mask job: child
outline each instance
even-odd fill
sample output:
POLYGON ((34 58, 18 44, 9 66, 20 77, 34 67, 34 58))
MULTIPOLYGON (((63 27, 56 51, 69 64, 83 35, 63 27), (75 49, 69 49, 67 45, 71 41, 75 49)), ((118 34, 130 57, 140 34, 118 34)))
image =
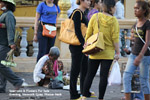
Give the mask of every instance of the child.
POLYGON ((59 80, 63 81, 63 75, 66 75, 66 72, 63 71, 63 66, 64 68, 63 63, 62 61, 58 61, 58 76, 56 78, 59 80))

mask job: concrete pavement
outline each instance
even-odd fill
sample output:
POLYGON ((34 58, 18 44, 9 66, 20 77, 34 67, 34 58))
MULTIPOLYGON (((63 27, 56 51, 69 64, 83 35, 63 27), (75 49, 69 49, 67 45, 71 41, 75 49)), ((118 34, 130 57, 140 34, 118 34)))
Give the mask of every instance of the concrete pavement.
MULTIPOLYGON (((44 87, 40 87, 36 86, 22 88, 16 92, 14 92, 14 88, 8 81, 7 86, 6 93, 1 93, 0 96, 0 100, 70 100, 69 97, 70 97, 69 92, 68 90, 54 89, 48 89, 44 87)), ((121 92, 120 94, 121 86, 108 86, 105 96, 104 100, 120 100, 121 97, 123 97, 123 95, 121 92)), ((35 85, 33 81, 33 77, 32 73, 26 73, 22 72, 20 73, 16 73, 16 74, 25 79, 26 82, 30 85, 35 85)), ((92 91, 94 91, 98 97, 98 90, 99 78, 100 77, 96 76, 92 85, 91 90, 92 91)), ((86 100, 98 100, 98 98, 89 98, 86 100)))

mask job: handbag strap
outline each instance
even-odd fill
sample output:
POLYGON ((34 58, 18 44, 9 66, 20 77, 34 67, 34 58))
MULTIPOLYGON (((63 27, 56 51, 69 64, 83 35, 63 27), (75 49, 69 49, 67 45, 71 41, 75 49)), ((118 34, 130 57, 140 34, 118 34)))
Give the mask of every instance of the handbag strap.
POLYGON ((99 33, 100 33, 100 26, 98 16, 98 12, 97 15, 97 20, 99 33))
POLYGON ((79 11, 81 16, 81 21, 82 19, 82 14, 80 10, 78 9, 77 9, 72 13, 71 18, 72 19, 74 14, 75 14, 76 11, 79 11))
POLYGON ((56 21, 56 26, 57 28, 57 24, 58 16, 58 9, 56 5, 55 6, 57 12, 56 21))
MULTIPOLYGON (((144 44, 145 44, 145 42, 139 34, 137 28, 137 23, 136 25, 135 29, 136 27, 136 32, 139 37, 144 44)), ((149 52, 150 51, 150 47, 148 47, 149 52)))

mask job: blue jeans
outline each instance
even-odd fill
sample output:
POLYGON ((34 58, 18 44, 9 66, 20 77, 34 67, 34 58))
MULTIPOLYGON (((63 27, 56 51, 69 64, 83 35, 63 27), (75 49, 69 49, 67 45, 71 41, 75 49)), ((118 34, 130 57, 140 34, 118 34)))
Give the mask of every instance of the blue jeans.
MULTIPOLYGON (((139 66, 140 68, 140 78, 141 90, 142 90, 144 94, 150 94, 149 81, 149 70, 150 60, 150 56, 143 56, 143 57, 139 66)), ((125 71, 123 75, 123 81, 124 89, 125 93, 130 93, 131 91, 131 83, 132 77, 134 73, 137 68, 138 67, 134 65, 134 61, 137 56, 132 54, 129 55, 131 56, 129 56, 125 71)))
POLYGON ((139 92, 141 93, 132 93, 131 96, 131 100, 134 100, 136 98, 142 100, 144 100, 144 96, 142 91, 139 92))

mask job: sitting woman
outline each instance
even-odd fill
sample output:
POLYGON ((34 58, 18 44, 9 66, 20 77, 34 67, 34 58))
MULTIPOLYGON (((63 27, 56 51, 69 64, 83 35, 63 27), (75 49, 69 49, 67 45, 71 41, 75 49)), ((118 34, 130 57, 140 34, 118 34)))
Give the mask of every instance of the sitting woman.
POLYGON ((58 62, 57 60, 60 55, 60 51, 59 51, 58 47, 55 47, 55 46, 51 48, 50 51, 48 55, 45 55, 41 58, 40 59, 37 63, 35 67, 33 75, 34 81, 38 86, 43 86, 48 85, 51 79, 56 79, 54 78, 58 76, 58 62))

